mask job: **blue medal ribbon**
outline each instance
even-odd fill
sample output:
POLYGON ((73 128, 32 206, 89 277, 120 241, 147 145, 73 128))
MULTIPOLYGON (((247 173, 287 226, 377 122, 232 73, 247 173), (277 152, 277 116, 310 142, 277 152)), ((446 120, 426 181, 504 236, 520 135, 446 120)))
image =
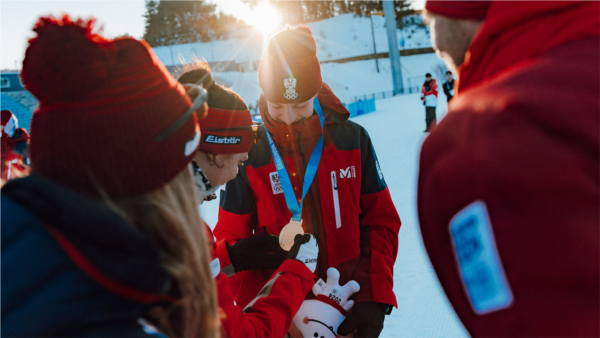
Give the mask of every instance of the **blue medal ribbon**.
MULTIPOLYGON (((305 196, 308 191, 313 180, 316 175, 322 152, 323 144, 323 133, 318 140, 309 160, 305 173, 302 196, 299 205, 296 199, 291 182, 282 159, 272 138, 267 130, 265 130, 269 143, 271 151, 277 171, 279 179, 281 183, 288 208, 293 213, 292 220, 297 221, 301 221, 302 204, 305 196)), ((316 97, 313 104, 319 118, 322 129, 323 131, 324 123, 324 116, 319 102, 316 97)))

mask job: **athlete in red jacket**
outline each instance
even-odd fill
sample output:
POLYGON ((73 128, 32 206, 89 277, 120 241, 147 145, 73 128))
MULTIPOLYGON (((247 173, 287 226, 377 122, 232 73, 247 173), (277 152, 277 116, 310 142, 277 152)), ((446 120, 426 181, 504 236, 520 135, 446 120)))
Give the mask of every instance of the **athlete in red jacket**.
POLYGON ((423 83, 421 93, 421 99, 426 108, 426 132, 432 131, 430 130, 437 125, 436 112, 438 91, 438 87, 435 79, 432 79, 431 73, 426 73, 426 81, 423 83))
POLYGON ((506 2, 428 1, 425 6, 432 30, 433 45, 452 70, 459 66, 458 94, 450 103, 448 115, 424 142, 421 154, 418 188, 418 211, 424 242, 434 268, 445 291, 456 312, 471 335, 489 337, 565 337, 597 336, 600 331, 599 193, 600 55, 600 6, 598 2, 506 2))
POLYGON ((27 149, 29 140, 29 136, 27 132, 24 128, 18 128, 18 121, 14 115, 8 110, 1 110, 1 124, 2 128, 1 135, 1 151, 2 173, 1 178, 4 180, 10 180, 23 175, 27 165, 26 161, 27 155, 27 149))
MULTIPOLYGON (((396 303, 393 287, 393 268, 397 253, 400 220, 392 201, 368 134, 362 127, 347 120, 350 115, 327 85, 322 83, 314 38, 307 27, 284 30, 274 36, 264 54, 259 73, 260 84, 264 91, 259 103, 262 118, 279 153, 290 181, 292 198, 301 201, 307 166, 323 134, 322 155, 313 181, 304 200, 301 217, 303 230, 317 237, 320 252, 316 275, 325 279, 328 267, 336 267, 341 273, 340 284, 355 279, 362 288, 353 298, 357 303, 339 330, 339 334, 345 335, 357 329, 356 336, 378 336, 383 326, 384 316, 396 303), (324 116, 324 128, 313 108, 313 98, 317 98, 324 116)), ((263 226, 269 234, 278 235, 293 215, 288 206, 282 180, 275 165, 267 136, 251 148, 248 158, 235 180, 228 182, 221 196, 219 219, 214 231, 217 241, 217 254, 224 266, 227 262, 226 245, 261 234, 263 226)), ((230 279, 236 293, 236 303, 243 306, 252 300, 272 274, 273 268, 239 272, 230 279)), ((277 268, 279 262, 269 267, 277 268)))
MULTIPOLYGON (((223 337, 283 337, 306 295, 314 284, 314 273, 318 251, 315 238, 307 234, 303 237, 303 241, 297 241, 289 254, 279 248, 278 238, 267 234, 240 241, 227 249, 227 261, 225 265, 214 253, 214 238, 210 228, 206 227, 211 243, 210 248, 213 258, 211 268, 216 285, 223 337), (230 265, 230 259, 235 260, 237 269, 244 269, 244 260, 249 257, 258 260, 268 260, 275 255, 278 261, 285 260, 262 289, 260 294, 247 306, 234 303, 234 298, 226 274, 221 271, 221 266, 230 265), (276 252, 255 255, 252 249, 257 246, 265 248, 274 247, 276 252)), ((245 103, 237 94, 213 81, 208 65, 200 63, 192 66, 177 80, 189 88, 189 84, 201 84, 206 90, 205 98, 209 108, 201 111, 200 121, 201 137, 199 141, 198 152, 193 162, 194 178, 200 203, 212 200, 216 190, 236 175, 239 163, 247 158, 249 148, 261 133, 253 124, 245 103)), ((191 98, 195 99, 199 93, 197 89, 187 91, 191 98)))

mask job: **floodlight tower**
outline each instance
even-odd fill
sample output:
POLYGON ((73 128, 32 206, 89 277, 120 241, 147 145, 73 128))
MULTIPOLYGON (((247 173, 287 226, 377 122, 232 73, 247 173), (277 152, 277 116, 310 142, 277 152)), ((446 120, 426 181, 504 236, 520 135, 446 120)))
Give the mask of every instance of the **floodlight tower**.
POLYGON ((401 71, 400 55, 399 52, 396 31, 396 22, 394 4, 394 0, 389 0, 387 1, 383 1, 383 6, 386 23, 389 47, 389 51, 394 89, 394 95, 403 92, 403 83, 401 71))

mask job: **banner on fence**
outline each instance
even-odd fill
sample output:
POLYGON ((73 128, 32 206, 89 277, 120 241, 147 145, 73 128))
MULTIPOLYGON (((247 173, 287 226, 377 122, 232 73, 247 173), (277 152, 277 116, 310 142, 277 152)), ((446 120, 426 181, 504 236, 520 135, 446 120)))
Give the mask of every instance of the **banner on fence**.
POLYGON ((375 99, 371 99, 358 101, 353 103, 348 104, 348 110, 350 113, 350 117, 353 117, 365 114, 372 112, 376 110, 375 103, 375 99))

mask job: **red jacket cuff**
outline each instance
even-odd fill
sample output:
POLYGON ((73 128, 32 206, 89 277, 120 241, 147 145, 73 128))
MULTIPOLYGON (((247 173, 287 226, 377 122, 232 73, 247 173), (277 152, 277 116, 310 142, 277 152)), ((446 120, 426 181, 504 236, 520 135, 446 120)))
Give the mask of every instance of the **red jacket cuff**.
POLYGON ((220 241, 216 242, 215 250, 215 254, 220 261, 221 268, 223 268, 229 265, 231 265, 231 261, 226 248, 226 243, 225 239, 220 241))
POLYGON ((279 272, 291 272, 296 274, 303 278, 310 279, 315 279, 316 275, 309 270, 306 265, 299 261, 294 259, 286 259, 281 265, 278 269, 273 275, 277 274, 279 272))

